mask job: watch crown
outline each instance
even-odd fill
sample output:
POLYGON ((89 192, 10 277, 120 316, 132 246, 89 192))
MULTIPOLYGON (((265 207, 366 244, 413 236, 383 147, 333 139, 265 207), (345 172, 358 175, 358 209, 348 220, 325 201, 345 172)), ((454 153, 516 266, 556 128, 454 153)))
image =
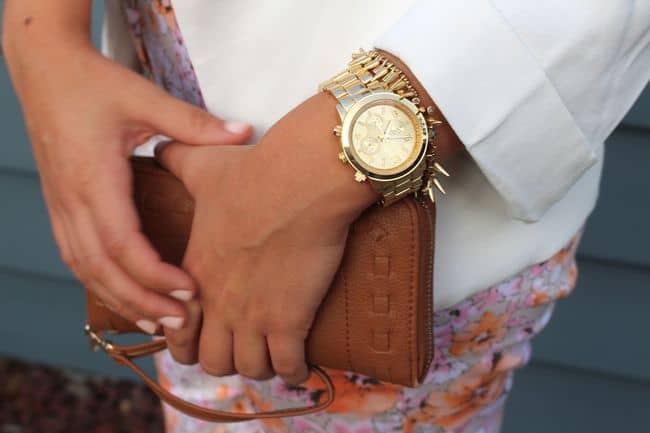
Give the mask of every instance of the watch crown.
POLYGON ((342 128, 341 125, 338 125, 333 128, 333 134, 339 137, 340 137, 342 132, 342 128))
POLYGON ((347 162, 347 158, 344 152, 339 152, 338 156, 339 160, 343 163, 345 163, 347 162))
POLYGON ((356 172, 354 177, 357 182, 362 182, 366 181, 367 177, 364 174, 360 172, 356 172))

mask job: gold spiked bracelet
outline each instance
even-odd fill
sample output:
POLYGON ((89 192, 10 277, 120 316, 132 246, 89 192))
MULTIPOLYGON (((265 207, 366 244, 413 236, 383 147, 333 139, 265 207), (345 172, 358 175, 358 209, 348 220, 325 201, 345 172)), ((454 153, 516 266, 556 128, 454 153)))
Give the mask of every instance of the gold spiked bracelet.
MULTIPOLYGON (((436 126, 443 123, 433 117, 435 110, 433 106, 423 106, 420 96, 407 77, 394 63, 377 51, 366 52, 361 50, 353 55, 345 70, 319 85, 319 90, 329 92, 338 100, 337 109, 342 125, 334 128, 334 133, 342 138, 343 150, 338 156, 342 161, 351 163, 357 170, 354 177, 358 181, 366 181, 369 176, 374 187, 381 195, 381 203, 386 206, 411 193, 422 194, 434 201, 433 186, 445 194, 444 190, 436 175, 450 176, 447 172, 436 160, 436 147, 433 140, 436 126), (363 170, 363 163, 354 164, 353 146, 346 146, 343 131, 346 127, 346 121, 355 122, 345 118, 359 111, 359 105, 372 99, 371 95, 386 95, 388 92, 396 95, 400 101, 414 108, 414 112, 421 120, 419 125, 425 131, 419 131, 426 139, 420 160, 405 174, 401 173, 393 179, 381 179, 369 169, 363 170)), ((356 155, 356 160, 363 159, 356 155)))

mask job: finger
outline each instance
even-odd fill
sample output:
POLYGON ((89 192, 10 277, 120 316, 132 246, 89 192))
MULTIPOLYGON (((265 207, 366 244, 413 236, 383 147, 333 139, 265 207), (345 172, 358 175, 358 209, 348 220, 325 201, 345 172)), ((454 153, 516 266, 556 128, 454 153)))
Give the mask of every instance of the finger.
POLYGON ((59 212, 50 209, 50 220, 54 239, 59 249, 62 262, 75 274, 75 270, 73 269, 76 265, 70 244, 67 237, 64 223, 59 212))
POLYGON ((201 303, 197 300, 192 300, 185 304, 187 315, 185 326, 179 330, 175 330, 168 328, 164 329, 169 351, 174 359, 181 364, 195 364, 198 360, 198 347, 202 317, 201 303))
POLYGON ((41 185, 52 229, 53 237, 59 249, 61 260, 72 273, 79 279, 79 276, 76 270, 76 262, 72 246, 69 239, 70 235, 67 226, 65 212, 63 212, 53 198, 50 190, 45 183, 42 182, 41 185))
POLYGON ((77 254, 72 246, 76 242, 68 242, 68 239, 75 240, 74 234, 68 235, 73 232, 67 219, 60 214, 61 218, 53 218, 53 225, 56 238, 63 236, 63 240, 56 242, 66 242, 68 250, 67 254, 62 252, 63 259, 73 272, 95 296, 98 303, 135 324, 146 333, 154 334, 160 326, 154 321, 143 319, 142 316, 118 301, 111 293, 108 289, 99 283, 91 276, 84 278, 82 274, 79 270, 79 255, 81 252, 81 247, 76 247, 77 254), (63 232, 62 234, 57 234, 63 232))
POLYGON ((109 256, 128 275, 142 287, 170 295, 182 301, 187 301, 193 297, 195 292, 195 285, 192 278, 180 268, 164 262, 148 240, 141 231, 139 218, 132 199, 130 179, 130 172, 126 172, 111 179, 107 176, 99 176, 93 188, 95 192, 88 197, 87 201, 93 217, 93 223, 97 228, 101 241, 109 256))
POLYGON ((251 379, 262 380, 268 379, 274 376, 271 366, 268 351, 266 339, 262 334, 258 333, 251 329, 244 329, 235 331, 233 336, 234 354, 234 363, 237 373, 251 379))
POLYGON ((233 338, 231 330, 225 327, 224 323, 219 319, 218 315, 213 313, 210 308, 203 305, 203 319, 199 344, 199 362, 204 371, 209 374, 215 376, 221 376, 230 375, 235 373, 233 358, 233 338))
POLYGON ((154 321, 147 319, 143 319, 142 315, 120 303, 115 297, 111 295, 109 289, 94 281, 85 286, 94 293, 97 299, 97 303, 107 308, 118 315, 135 324, 143 331, 148 334, 154 335, 160 327, 160 325, 154 321))
MULTIPOLYGON (((145 121, 150 124, 151 128, 163 134, 185 143, 196 145, 225 144, 230 145, 243 144, 252 136, 253 129, 251 125, 243 122, 233 121, 225 121, 203 110, 170 95, 159 87, 152 85, 143 88, 145 93, 140 101, 147 101, 147 105, 156 107, 155 111, 147 108, 145 121)), ((136 104, 137 98, 132 98, 136 104)))
POLYGON ((185 319, 185 310, 181 303, 171 298, 146 289, 139 285, 132 279, 116 264, 110 259, 103 249, 98 234, 93 226, 90 211, 83 208, 77 211, 74 220, 76 242, 79 246, 79 265, 84 281, 94 281, 114 297, 118 307, 133 311, 139 316, 138 320, 145 319, 173 328, 180 329, 185 319))
POLYGON ((70 254, 70 268, 76 277, 87 286, 88 281, 86 281, 80 267, 81 262, 82 250, 81 246, 79 243, 74 222, 68 213, 61 210, 60 215, 61 225, 66 238, 66 241, 68 245, 70 254))
POLYGON ((155 149, 155 157, 159 163, 177 177, 184 180, 187 178, 187 168, 190 164, 193 153, 191 147, 178 142, 169 142, 162 145, 158 145, 155 149))
POLYGON ((294 336, 286 334, 272 334, 267 336, 267 341, 273 368, 276 374, 280 376, 287 383, 293 385, 297 385, 308 379, 309 371, 305 361, 305 355, 304 340, 298 336, 294 336))

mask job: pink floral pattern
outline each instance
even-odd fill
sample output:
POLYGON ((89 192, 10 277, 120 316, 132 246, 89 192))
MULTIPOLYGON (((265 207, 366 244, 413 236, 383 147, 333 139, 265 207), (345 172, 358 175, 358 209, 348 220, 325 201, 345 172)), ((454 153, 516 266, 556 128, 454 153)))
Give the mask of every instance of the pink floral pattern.
MULTIPOLYGON (((575 285, 577 274, 575 254, 581 234, 581 230, 566 246, 547 261, 532 266, 515 276, 484 290, 452 307, 434 313, 435 354, 424 384, 417 388, 408 388, 380 382, 372 378, 354 373, 328 369, 337 389, 337 399, 324 413, 293 418, 218 425, 200 422, 165 407, 168 433, 203 432, 308 432, 329 433, 414 432, 495 433, 500 429, 505 401, 512 384, 513 372, 527 363, 531 354, 531 339, 541 331, 550 319, 556 300, 568 295, 575 285)), ((289 386, 277 377, 267 381, 253 381, 237 375, 224 378, 209 377, 197 366, 188 367, 176 364, 167 352, 157 358, 160 381, 173 393, 209 407, 238 411, 261 410, 309 404, 320 401, 325 391, 315 377, 300 386, 289 386)))
MULTIPOLYGON (((230 424, 211 424, 185 416, 168 407, 164 407, 167 433, 251 433, 255 432, 300 433, 446 432, 461 433, 497 433, 500 429, 505 401, 512 384, 513 372, 527 363, 531 354, 531 339, 543 329, 550 319, 556 300, 568 295, 575 286, 577 275, 575 252, 581 236, 581 229, 567 245, 548 260, 530 267, 519 274, 484 290, 450 308, 434 313, 435 354, 424 384, 417 388, 408 388, 385 383, 351 372, 329 370, 337 389, 336 401, 324 413, 278 420, 263 420, 230 424)), ((257 411, 315 403, 323 397, 325 391, 318 379, 312 378, 300 386, 289 386, 277 377, 266 381, 253 381, 237 375, 222 378, 210 377, 197 366, 188 367, 175 363, 167 351, 156 358, 161 385, 177 395, 203 406, 233 411, 257 411)), ((203 108, 203 98, 169 0, 123 0, 125 16, 129 23, 144 73, 171 94, 203 108)))
POLYGON ((125 18, 129 26, 138 58, 144 74, 174 96, 200 107, 205 108, 204 101, 193 66, 187 53, 183 38, 178 26, 172 5, 170 0, 123 0, 122 5, 125 18))

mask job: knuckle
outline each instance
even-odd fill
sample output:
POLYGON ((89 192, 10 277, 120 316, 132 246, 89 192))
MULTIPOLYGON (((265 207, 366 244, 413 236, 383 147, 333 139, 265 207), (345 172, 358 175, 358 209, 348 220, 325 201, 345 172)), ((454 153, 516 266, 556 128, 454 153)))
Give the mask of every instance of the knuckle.
POLYGON ((133 317, 132 318, 131 310, 128 309, 127 306, 122 303, 106 303, 105 305, 112 311, 119 316, 132 320, 137 320, 137 318, 133 317))
POLYGON ((233 373, 232 369, 222 366, 217 365, 213 362, 207 362, 199 358, 199 363, 204 372, 206 372, 208 375, 220 377, 232 374, 233 373))
POLYGON ((186 365, 191 365, 195 364, 197 360, 197 356, 194 350, 186 350, 183 348, 175 347, 171 344, 169 348, 171 354, 175 361, 181 364, 186 365))
POLYGON ((269 306, 269 301, 262 299, 258 301, 253 300, 242 306, 243 311, 242 315, 243 322, 249 327, 260 330, 269 329, 269 325, 271 322, 271 312, 269 306))
POLYGON ((172 356, 176 362, 182 365, 192 365, 196 364, 196 356, 191 354, 183 353, 176 353, 172 352, 172 356))
POLYGON ((166 337, 171 347, 180 350, 185 350, 193 347, 195 342, 195 338, 191 338, 190 336, 179 333, 171 332, 166 334, 166 337))
POLYGON ((206 349, 202 344, 199 348, 198 360, 200 367, 209 375, 219 377, 234 374, 235 372, 232 363, 227 361, 227 359, 219 359, 212 356, 208 356, 206 349))
POLYGON ((259 363, 251 362, 247 360, 245 361, 236 362, 236 368, 238 373, 243 376, 249 378, 259 380, 264 379, 269 377, 269 369, 265 366, 259 363))
POLYGON ((290 380, 299 376, 302 371, 302 367, 300 363, 294 362, 281 361, 276 363, 274 367, 276 373, 282 377, 290 380))
POLYGON ((304 311, 291 311, 280 317, 275 318, 272 323, 272 328, 281 334, 289 335, 296 338, 300 338, 304 339, 308 335, 313 319, 313 315, 304 311))
POLYGON ((106 249, 110 257, 116 259, 123 257, 126 251, 127 247, 127 243, 123 238, 112 236, 108 234, 104 236, 106 249))
POLYGON ((85 169, 80 169, 69 175, 69 179, 65 180, 65 183, 75 185, 67 204, 68 209, 73 209, 77 207, 79 203, 89 204, 96 199, 95 184, 97 181, 96 175, 97 174, 85 169))
POLYGON ((208 114, 200 110, 194 109, 190 111, 188 118, 189 126, 192 130, 200 133, 204 131, 209 128, 212 119, 208 114))
POLYGON ((85 257, 82 261, 82 266, 85 270, 88 275, 97 279, 102 279, 103 275, 105 274, 106 262, 103 257, 96 255, 90 255, 85 257))
POLYGON ((130 297, 125 297, 121 299, 120 298, 118 308, 122 309, 120 310, 125 310, 141 312, 142 309, 138 307, 140 307, 139 303, 134 299, 130 297))

